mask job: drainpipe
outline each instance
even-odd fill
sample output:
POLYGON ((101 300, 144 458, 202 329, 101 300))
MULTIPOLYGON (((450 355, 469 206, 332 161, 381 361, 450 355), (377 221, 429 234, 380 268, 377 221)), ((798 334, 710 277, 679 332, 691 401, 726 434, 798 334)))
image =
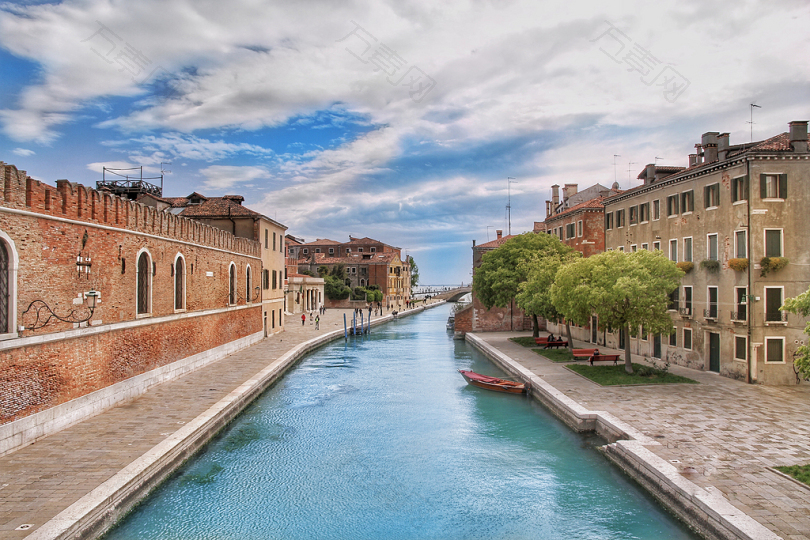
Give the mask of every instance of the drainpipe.
POLYGON ((750 175, 750 158, 746 158, 746 176, 748 180, 747 198, 747 254, 749 259, 748 272, 748 286, 746 302, 747 314, 747 328, 748 340, 747 347, 748 349, 746 382, 754 385, 755 379, 752 375, 752 354, 753 350, 752 327, 752 321, 754 314, 752 303, 753 293, 752 288, 753 258, 751 238, 752 234, 751 227, 751 187, 753 180, 750 175))
POLYGON ((235 221, 231 216, 231 208, 229 205, 228 210, 228 218, 232 223, 232 233, 235 237, 236 235, 236 225, 235 221))

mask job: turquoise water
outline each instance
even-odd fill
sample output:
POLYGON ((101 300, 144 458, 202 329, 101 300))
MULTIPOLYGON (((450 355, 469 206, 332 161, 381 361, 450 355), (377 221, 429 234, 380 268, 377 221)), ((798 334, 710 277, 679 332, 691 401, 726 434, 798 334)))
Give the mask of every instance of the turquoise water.
POLYGON ((135 539, 221 540, 272 539, 677 539, 694 537, 603 458, 594 447, 600 441, 573 433, 540 406, 524 396, 499 394, 466 385, 457 368, 498 376, 503 373, 464 342, 454 341, 445 331, 447 308, 438 308, 373 329, 371 336, 337 342, 312 353, 262 396, 203 451, 149 497, 105 538, 112 540, 135 539))

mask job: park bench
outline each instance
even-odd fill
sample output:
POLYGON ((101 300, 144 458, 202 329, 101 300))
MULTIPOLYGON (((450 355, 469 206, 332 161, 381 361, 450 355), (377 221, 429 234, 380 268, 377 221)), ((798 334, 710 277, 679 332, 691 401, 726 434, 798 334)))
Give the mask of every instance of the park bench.
POLYGON ((589 357, 589 362, 591 366, 596 361, 613 361, 616 366, 620 356, 619 354, 612 355, 594 354, 589 357))
POLYGON ((554 341, 552 342, 546 342, 545 346, 543 347, 546 349, 563 347, 567 347, 568 345, 568 341, 554 341))
POLYGON ((536 337, 538 338, 534 338, 537 345, 545 345, 547 342, 548 344, 548 337, 536 337))
POLYGON ((588 358, 594 355, 599 355, 598 349, 594 348, 584 348, 582 349, 573 349, 573 356, 576 360, 576 358, 588 358))

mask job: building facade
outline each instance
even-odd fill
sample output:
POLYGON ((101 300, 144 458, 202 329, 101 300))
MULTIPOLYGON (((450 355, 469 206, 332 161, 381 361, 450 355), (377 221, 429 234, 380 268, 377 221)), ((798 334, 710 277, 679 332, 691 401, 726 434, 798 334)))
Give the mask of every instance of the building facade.
POLYGON ((11 165, 0 162, 0 403, 0 454, 15 444, 25 444, 71 422, 144 391, 150 384, 171 378, 262 339, 261 305, 248 294, 248 269, 261 266, 260 243, 148 206, 60 179, 55 187, 31 178, 11 165))
POLYGON ((729 145, 729 134, 713 132, 704 134, 695 154, 689 156, 689 168, 674 171, 650 165, 638 176, 645 184, 605 200, 605 243, 608 250, 660 249, 687 272, 678 290, 669 298, 675 333, 663 336, 641 336, 624 345, 616 334, 604 333, 608 346, 630 347, 632 353, 666 359, 676 364, 715 372, 729 377, 768 384, 791 384, 797 381, 793 366, 793 353, 806 339, 803 318, 779 310, 785 299, 807 291, 810 284, 810 253, 802 244, 810 228, 803 214, 810 200, 810 155, 807 149, 807 122, 790 122, 790 131, 753 144, 729 145))

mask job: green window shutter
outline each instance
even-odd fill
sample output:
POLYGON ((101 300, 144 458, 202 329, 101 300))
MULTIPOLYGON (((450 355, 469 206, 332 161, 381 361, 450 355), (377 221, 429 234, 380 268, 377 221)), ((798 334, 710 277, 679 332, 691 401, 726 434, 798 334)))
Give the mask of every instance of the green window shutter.
POLYGON ((749 175, 745 175, 743 183, 744 187, 744 193, 742 194, 742 198, 746 200, 749 200, 750 185, 749 184, 749 175))
POLYGON ((779 197, 783 199, 787 199, 787 174, 779 174, 779 197))
POLYGON ((766 175, 764 174, 760 174, 760 195, 762 199, 768 198, 767 197, 767 190, 766 175))

